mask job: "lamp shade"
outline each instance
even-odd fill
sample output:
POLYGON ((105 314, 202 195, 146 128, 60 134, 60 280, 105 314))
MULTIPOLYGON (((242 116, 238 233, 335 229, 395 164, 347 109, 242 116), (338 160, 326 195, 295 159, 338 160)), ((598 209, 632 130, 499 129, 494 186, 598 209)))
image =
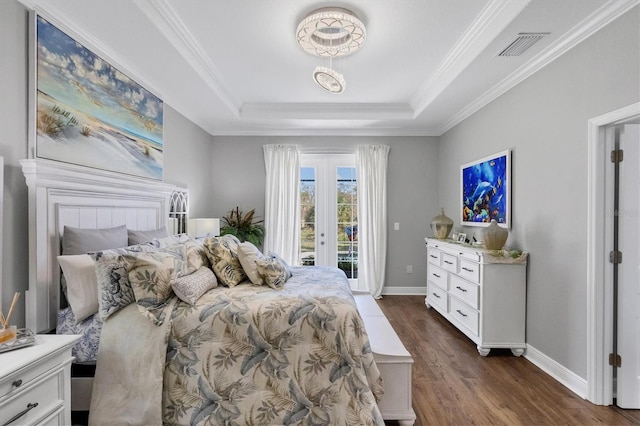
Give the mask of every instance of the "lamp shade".
POLYGON ((206 236, 218 236, 220 233, 220 218, 194 218, 188 220, 187 227, 187 234, 192 238, 196 238, 206 236))

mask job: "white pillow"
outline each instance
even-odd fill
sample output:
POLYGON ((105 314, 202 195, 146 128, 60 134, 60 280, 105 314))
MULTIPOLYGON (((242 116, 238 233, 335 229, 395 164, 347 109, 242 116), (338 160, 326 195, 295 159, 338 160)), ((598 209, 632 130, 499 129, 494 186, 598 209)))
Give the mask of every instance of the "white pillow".
POLYGON ((264 285, 264 278, 258 273, 256 262, 257 260, 265 258, 264 254, 253 244, 250 242, 244 242, 238 245, 237 254, 241 265, 245 273, 251 282, 256 285, 264 285))
POLYGON ((79 255, 62 255, 57 257, 67 282, 67 298, 70 306, 76 318, 77 323, 98 312, 99 307, 98 302, 98 290, 95 263, 91 257, 87 254, 81 254, 79 255))
POLYGON ((203 266, 189 275, 184 276, 176 279, 171 284, 174 292, 179 298, 193 306, 202 295, 211 289, 217 287, 217 280, 215 275, 212 270, 205 266, 203 266))

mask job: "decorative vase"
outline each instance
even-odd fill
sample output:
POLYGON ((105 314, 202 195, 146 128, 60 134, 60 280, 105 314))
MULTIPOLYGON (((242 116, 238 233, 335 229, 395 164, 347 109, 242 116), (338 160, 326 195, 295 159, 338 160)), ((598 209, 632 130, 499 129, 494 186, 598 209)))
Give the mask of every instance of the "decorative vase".
POLYGON ((498 250, 502 249, 505 244, 508 237, 508 230, 499 226, 495 220, 491 220, 491 222, 489 226, 483 230, 483 241, 486 249, 493 250, 498 250))
POLYGON ((453 226, 453 220, 446 216, 444 212, 444 208, 440 208, 440 214, 432 219, 430 226, 434 234, 434 237, 438 239, 447 239, 448 236, 453 226))

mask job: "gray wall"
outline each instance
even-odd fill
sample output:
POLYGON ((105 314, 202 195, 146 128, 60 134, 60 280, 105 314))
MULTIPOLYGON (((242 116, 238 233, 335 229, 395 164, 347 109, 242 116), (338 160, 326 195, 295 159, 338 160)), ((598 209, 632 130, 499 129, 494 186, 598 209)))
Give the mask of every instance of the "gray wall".
MULTIPOLYGON (((2 293, 5 312, 15 291, 22 292, 19 305, 13 316, 18 326, 24 326, 24 298, 28 285, 28 268, 27 187, 18 161, 28 157, 27 123, 28 99, 28 12, 23 5, 14 0, 1 0, 0 5, 0 83, 0 155, 5 158, 3 244, 2 293)), ((165 181, 189 187, 191 214, 198 216, 209 216, 212 196, 210 189, 212 154, 211 136, 165 104, 164 114, 165 181)))
MULTIPOLYGON (((507 244, 531 252, 528 266, 527 343, 585 379, 587 371, 586 239, 587 223, 587 120, 640 100, 640 41, 638 7, 620 18, 441 137, 439 164, 439 185, 440 203, 453 212, 459 207, 459 165, 505 149, 512 149, 512 228, 507 244)), ((466 228, 472 234, 477 228, 466 228)))
POLYGON ((189 217, 211 217, 213 201, 213 195, 211 189, 213 157, 212 155, 213 147, 212 143, 213 137, 177 112, 165 103, 164 114, 164 180, 169 183, 188 188, 189 192, 189 217))
POLYGON ((221 216, 237 205, 246 210, 256 208, 257 214, 264 218, 265 190, 265 169, 262 145, 280 143, 298 144, 303 148, 335 148, 354 147, 359 144, 385 144, 390 146, 388 170, 388 243, 385 293, 397 291, 399 287, 414 287, 413 292, 425 292, 426 272, 424 237, 430 235, 429 224, 431 219, 439 213, 438 194, 438 151, 437 138, 427 137, 230 137, 215 136, 214 141, 214 155, 216 159, 213 172, 214 214, 221 216), (393 231, 393 222, 400 222, 400 230, 393 231), (407 265, 413 265, 414 274, 407 274, 407 265))
POLYGON ((27 157, 27 134, 28 46, 28 14, 22 5, 13 0, 0 2, 0 57, 3 58, 0 62, 0 127, 2 131, 0 138, 0 155, 5 158, 3 243, 2 296, 4 312, 8 309, 8 304, 16 290, 22 293, 18 306, 13 315, 18 326, 24 326, 24 292, 28 286, 28 222, 27 187, 18 161, 27 157))

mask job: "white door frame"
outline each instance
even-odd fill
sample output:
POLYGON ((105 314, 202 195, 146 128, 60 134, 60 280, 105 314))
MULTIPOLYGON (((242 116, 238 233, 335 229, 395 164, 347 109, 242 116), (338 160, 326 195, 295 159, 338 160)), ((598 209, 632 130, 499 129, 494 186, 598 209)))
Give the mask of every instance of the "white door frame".
POLYGON ((605 236, 605 228, 607 221, 608 194, 604 183, 612 178, 608 175, 606 166, 610 159, 606 149, 606 126, 640 115, 640 102, 628 106, 588 120, 588 146, 587 251, 587 400, 600 405, 611 405, 613 401, 613 380, 611 368, 608 364, 608 354, 612 352, 613 326, 613 313, 612 306, 613 288, 609 271, 607 250, 609 246, 605 236))

